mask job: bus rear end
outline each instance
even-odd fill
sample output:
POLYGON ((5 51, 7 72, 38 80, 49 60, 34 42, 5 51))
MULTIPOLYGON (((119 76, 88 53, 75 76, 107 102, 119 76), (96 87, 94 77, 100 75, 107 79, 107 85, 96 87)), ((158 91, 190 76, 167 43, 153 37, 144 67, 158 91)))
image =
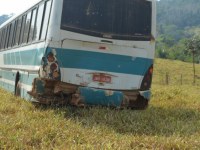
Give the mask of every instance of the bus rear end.
MULTIPOLYGON (((53 88, 55 93, 61 93, 65 96, 71 99, 67 101, 74 105, 84 106, 85 105, 98 105, 120 107, 126 107, 142 109, 147 107, 150 96, 150 91, 153 69, 153 63, 155 44, 155 1, 143 0, 84 0, 63 0, 62 4, 60 31, 59 35, 55 32, 60 42, 50 42, 49 46, 43 59, 43 65, 40 73, 43 78, 52 80, 53 88)), ((40 81, 35 81, 36 86, 40 81)), ((46 80, 44 84, 48 84, 46 80)))

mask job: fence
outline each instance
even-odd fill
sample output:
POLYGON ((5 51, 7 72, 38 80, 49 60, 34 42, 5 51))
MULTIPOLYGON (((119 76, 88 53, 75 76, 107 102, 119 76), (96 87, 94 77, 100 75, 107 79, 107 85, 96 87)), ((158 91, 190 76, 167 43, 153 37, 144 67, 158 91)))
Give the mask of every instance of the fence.
POLYGON ((154 73, 153 76, 153 84, 170 85, 200 85, 200 75, 196 75, 194 80, 194 75, 190 72, 189 72, 185 74, 178 73, 174 72, 161 72, 159 73, 154 73))

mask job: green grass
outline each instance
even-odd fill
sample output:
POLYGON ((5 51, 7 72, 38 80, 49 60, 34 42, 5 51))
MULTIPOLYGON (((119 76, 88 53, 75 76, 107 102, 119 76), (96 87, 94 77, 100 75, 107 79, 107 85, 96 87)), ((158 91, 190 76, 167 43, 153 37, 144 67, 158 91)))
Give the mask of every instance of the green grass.
MULTIPOLYGON (((152 98, 149 107, 145 111, 121 110, 111 109, 107 108, 95 107, 83 109, 70 107, 63 108, 49 107, 51 108, 39 107, 15 97, 1 89, 0 92, 0 149, 90 149, 174 149, 200 149, 200 86, 189 84, 180 85, 175 82, 171 82, 170 85, 164 85, 160 80, 162 72, 168 71, 170 73, 180 72, 185 74, 185 81, 190 81, 191 75, 188 70, 192 68, 192 64, 183 63, 181 62, 157 59, 155 65, 155 74, 152 89, 152 98)), ((198 72, 200 71, 200 67, 197 65, 198 72)))

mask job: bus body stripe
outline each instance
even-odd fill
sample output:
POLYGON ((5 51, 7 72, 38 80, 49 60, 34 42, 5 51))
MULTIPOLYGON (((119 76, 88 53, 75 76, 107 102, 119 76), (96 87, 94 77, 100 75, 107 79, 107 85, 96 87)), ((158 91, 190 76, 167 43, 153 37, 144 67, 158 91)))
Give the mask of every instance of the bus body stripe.
MULTIPOLYGON (((123 55, 113 54, 104 53, 87 51, 77 50, 68 49, 54 48, 48 48, 49 53, 52 49, 56 49, 57 56, 56 54, 56 56, 60 67, 65 68, 85 69, 88 70, 95 70, 107 72, 123 73, 124 74, 142 75, 143 76, 148 69, 153 63, 153 59, 138 57, 127 56, 123 55)), ((41 64, 41 60, 38 58, 42 59, 42 57, 40 53, 39 55, 37 50, 27 50, 25 51, 21 51, 20 53, 21 57, 26 58, 24 59, 23 59, 21 64, 15 64, 17 65, 21 65, 25 66, 27 65, 38 66, 41 64), (40 55, 40 57, 36 56, 40 55)), ((4 60, 6 65, 14 65, 9 58, 11 57, 6 57, 6 55, 12 55, 12 53, 8 53, 10 54, 4 54, 4 60)))
POLYGON ((41 60, 43 56, 43 53, 44 49, 42 48, 38 48, 40 49, 29 49, 17 52, 12 52, 4 53, 3 58, 4 56, 4 64, 7 65, 24 65, 29 66, 27 65, 32 66, 30 65, 35 66, 39 66, 41 64, 41 60))
POLYGON ((141 75, 143 76, 148 69, 153 63, 153 59, 144 58, 120 55, 103 53, 86 51, 77 50, 63 49, 57 49, 57 56, 58 62, 62 68, 71 68, 80 69, 95 70, 109 72, 121 73, 126 74, 141 75))

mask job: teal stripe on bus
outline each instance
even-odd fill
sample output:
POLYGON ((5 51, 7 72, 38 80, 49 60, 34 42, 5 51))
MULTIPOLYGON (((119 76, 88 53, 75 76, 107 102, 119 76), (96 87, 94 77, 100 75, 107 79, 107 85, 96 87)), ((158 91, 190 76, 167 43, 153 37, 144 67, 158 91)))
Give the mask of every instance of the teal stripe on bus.
MULTIPOLYGON (((4 89, 13 93, 14 93, 15 87, 15 81, 16 73, 11 71, 5 70, 0 70, 0 73, 1 79, 5 79, 9 81, 9 83, 6 82, 8 81, 0 81, 0 86, 4 89)), ((34 78, 38 77, 38 74, 26 74, 20 73, 20 82, 23 84, 31 86, 34 79, 34 78)), ((26 99, 29 100, 31 99, 29 98, 31 98, 29 94, 27 94, 27 90, 25 89, 21 89, 21 97, 26 99)))
MULTIPOLYGON (((14 94, 15 86, 5 82, 0 81, 0 86, 4 89, 14 94)), ((31 96, 26 92, 29 92, 25 89, 21 89, 21 97, 27 100, 31 100, 31 96)))
MULTIPOLYGON (((21 82, 27 85, 32 85, 32 83, 34 79, 34 78, 38 77, 38 74, 31 74, 27 75, 29 74, 24 74, 20 73, 20 82, 21 82)), ((4 70, 1 71, 2 77, 2 78, 7 80, 14 81, 15 81, 16 75, 17 74, 11 71, 2 71, 4 70)))
POLYGON ((34 49, 21 51, 13 52, 9 52, 4 54, 4 64, 7 65, 22 65, 39 66, 41 63, 42 58, 44 55, 44 48, 39 48, 41 49, 34 49))
POLYGON ((14 94, 14 85, 1 81, 0 80, 0 84, 2 88, 10 92, 13 92, 14 94))
MULTIPOLYGON (((138 57, 134 57, 116 54, 112 54, 96 52, 69 49, 53 48, 49 47, 47 50, 46 55, 53 49, 57 49, 56 50, 57 55, 56 56, 59 64, 61 68, 85 69, 90 70, 94 70, 108 72, 121 73, 125 74, 138 75, 144 75, 148 69, 153 63, 153 59, 138 57)), ((4 63, 7 65, 26 65, 37 66, 41 65, 41 61, 43 56, 44 50, 44 49, 37 49, 32 50, 29 50, 17 52, 14 53, 14 55, 11 53, 4 54, 4 63), (14 57, 16 57, 15 61, 13 61, 14 57)))
MULTIPOLYGON (((95 70, 109 72, 119 73, 135 75, 144 75, 148 69, 153 63, 153 59, 144 58, 140 57, 134 57, 122 55, 96 52, 86 51, 81 50, 63 49, 57 49, 55 48, 57 53, 56 57, 57 57, 58 62, 62 68, 73 68, 80 69, 95 70)), ((48 51, 50 52, 52 48, 49 48, 48 51)))

